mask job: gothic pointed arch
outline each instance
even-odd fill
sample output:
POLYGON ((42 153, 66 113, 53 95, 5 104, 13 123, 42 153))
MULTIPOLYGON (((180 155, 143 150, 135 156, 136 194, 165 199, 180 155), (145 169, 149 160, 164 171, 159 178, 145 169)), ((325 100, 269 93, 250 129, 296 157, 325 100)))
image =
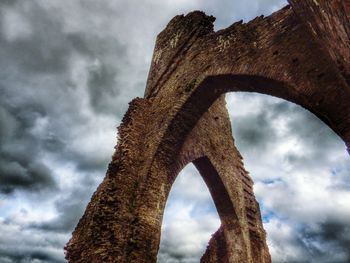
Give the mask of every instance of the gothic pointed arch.
MULTIPOLYGON (((350 93, 349 78, 350 74, 349 19, 350 2, 346 1, 309 0, 305 1, 290 0, 291 4, 268 17, 259 17, 247 23, 238 22, 223 30, 213 32, 213 18, 197 11, 184 16, 176 16, 158 36, 144 98, 137 98, 132 101, 119 129, 119 141, 104 180, 95 192, 66 249, 68 262, 122 262, 155 263, 159 246, 161 221, 166 199, 174 179, 185 164, 194 160, 199 170, 217 172, 227 194, 222 202, 220 193, 212 195, 220 207, 225 204, 220 210, 234 219, 233 224, 228 223, 214 235, 207 252, 202 259, 203 263, 219 262, 224 257, 228 262, 269 263, 270 259, 258 206, 253 193, 251 180, 244 169, 240 155, 235 148, 230 125, 222 94, 231 91, 246 91, 263 93, 280 97, 298 104, 312 112, 322 120, 343 139, 349 149, 350 143, 350 93), (224 239, 226 246, 225 254, 220 253, 224 239), (231 201, 234 213, 227 206, 231 201)), ((207 177, 211 189, 222 189, 207 177)))

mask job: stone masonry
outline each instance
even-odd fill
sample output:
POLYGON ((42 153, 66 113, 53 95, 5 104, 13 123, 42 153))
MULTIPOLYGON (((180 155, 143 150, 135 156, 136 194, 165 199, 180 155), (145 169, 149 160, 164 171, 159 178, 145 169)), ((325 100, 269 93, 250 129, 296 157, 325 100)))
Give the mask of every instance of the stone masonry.
POLYGON ((234 91, 258 92, 282 98, 300 105, 320 118, 342 138, 349 149, 350 142, 350 1, 338 0, 290 0, 290 5, 267 17, 258 17, 247 23, 237 22, 225 29, 214 33, 213 24, 215 18, 198 11, 174 17, 163 31, 158 35, 144 97, 132 100, 118 130, 118 143, 105 178, 94 194, 65 249, 67 261, 74 263, 116 262, 125 263, 155 263, 159 247, 162 219, 166 201, 172 185, 179 172, 190 162, 194 163, 209 188, 221 220, 221 227, 214 233, 202 258, 203 263, 231 263, 235 262, 260 263, 271 262, 258 204, 254 196, 252 179, 244 168, 241 156, 235 147, 228 115, 225 105, 224 93, 234 91))

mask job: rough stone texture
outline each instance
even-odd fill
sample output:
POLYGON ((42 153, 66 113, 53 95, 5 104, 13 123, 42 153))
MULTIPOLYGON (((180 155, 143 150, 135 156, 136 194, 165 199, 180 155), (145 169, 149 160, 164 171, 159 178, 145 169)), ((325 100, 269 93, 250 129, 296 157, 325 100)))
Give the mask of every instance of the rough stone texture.
POLYGON ((201 262, 217 262, 228 263, 229 261, 228 257, 227 256, 227 249, 226 251, 227 245, 224 236, 223 228, 221 226, 213 235, 209 242, 209 244, 205 253, 201 258, 201 262))
POLYGON ((258 204, 255 199, 252 188, 253 182, 243 167, 242 159, 234 144, 230 123, 222 94, 231 91, 257 92, 279 97, 298 104, 311 111, 328 125, 350 146, 350 87, 348 83, 349 69, 349 1, 290 1, 295 10, 288 6, 266 18, 259 17, 246 24, 239 22, 219 32, 213 32, 213 19, 198 11, 182 16, 176 16, 158 36, 144 98, 137 98, 132 101, 119 129, 119 139, 105 178, 94 194, 85 212, 66 247, 68 262, 122 262, 155 263, 158 252, 163 211, 170 189, 177 175, 187 163, 193 162, 206 182, 216 205, 222 224, 211 240, 200 262, 235 262, 262 263, 271 261, 261 220, 258 204))
POLYGON ((350 19, 349 21, 350 8, 349 1, 345 0, 324 1, 314 0, 306 0, 302 1, 294 0, 290 0, 291 4, 299 17, 304 20, 310 31, 319 42, 323 49, 328 52, 332 59, 337 65, 340 71, 346 79, 349 85, 350 81, 350 44, 349 40, 350 32, 350 19))

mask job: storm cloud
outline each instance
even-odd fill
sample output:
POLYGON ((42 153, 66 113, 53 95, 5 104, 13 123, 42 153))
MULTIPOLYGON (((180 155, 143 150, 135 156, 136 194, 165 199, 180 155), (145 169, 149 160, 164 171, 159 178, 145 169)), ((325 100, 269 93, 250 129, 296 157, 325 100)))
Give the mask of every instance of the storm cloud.
MULTIPOLYGON (((26 0, 0 0, 0 256, 0 262, 64 262, 63 248, 97 186, 101 182, 117 141, 116 129, 131 99, 143 95, 156 36, 173 16, 198 9, 216 17, 215 30, 225 27, 240 19, 247 21, 261 14, 267 15, 285 5, 283 0, 215 1, 171 1, 83 0, 66 1, 26 0)), ((350 208, 346 202, 350 196, 349 157, 341 140, 313 115, 290 103, 265 96, 250 94, 229 94, 227 98, 236 142, 245 159, 246 166, 255 180, 255 190, 261 204, 265 225, 274 262, 349 262, 350 208)), ((163 227, 159 263, 198 262, 212 233, 217 229, 220 223, 210 195, 198 173, 191 164, 178 178, 168 202, 163 227)))

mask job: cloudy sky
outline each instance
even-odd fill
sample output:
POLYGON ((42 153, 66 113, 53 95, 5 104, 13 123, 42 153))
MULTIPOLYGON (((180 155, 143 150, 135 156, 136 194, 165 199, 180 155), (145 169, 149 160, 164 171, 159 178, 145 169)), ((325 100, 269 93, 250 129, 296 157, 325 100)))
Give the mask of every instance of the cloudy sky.
MULTIPOLYGON (((217 17, 215 29, 223 28, 240 19, 247 21, 261 14, 267 15, 285 5, 284 0, 191 0, 99 0, 0 0, 0 239, 0 262, 64 262, 63 248, 93 192, 102 179, 116 143, 116 129, 127 107, 127 102, 143 93, 156 36, 173 16, 198 9, 217 17)), ((341 140, 314 116, 296 105, 274 98, 257 94, 235 93, 226 96, 231 117, 236 144, 244 157, 246 166, 255 181, 255 192, 262 208, 263 218, 273 262, 350 262, 350 159, 341 140)), ((159 263, 187 263, 198 262, 212 233, 217 229, 220 223, 209 193, 199 174, 192 165, 188 165, 177 179, 167 204, 163 227, 159 263)))

